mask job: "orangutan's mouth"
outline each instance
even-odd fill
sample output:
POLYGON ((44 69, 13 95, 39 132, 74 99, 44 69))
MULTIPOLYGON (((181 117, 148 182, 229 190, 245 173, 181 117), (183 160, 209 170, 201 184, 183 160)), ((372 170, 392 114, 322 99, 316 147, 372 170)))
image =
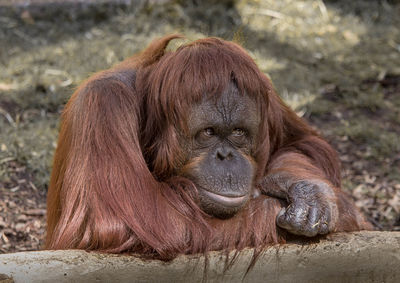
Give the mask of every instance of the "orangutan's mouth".
POLYGON ((248 196, 247 195, 239 196, 226 196, 214 193, 211 192, 203 189, 202 191, 204 194, 206 196, 212 200, 222 205, 229 207, 237 207, 241 205, 246 201, 248 196))

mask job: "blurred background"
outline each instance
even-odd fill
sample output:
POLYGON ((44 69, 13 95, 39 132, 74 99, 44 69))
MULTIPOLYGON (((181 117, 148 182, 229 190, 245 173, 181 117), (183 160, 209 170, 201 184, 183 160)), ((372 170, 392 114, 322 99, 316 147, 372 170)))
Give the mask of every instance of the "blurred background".
MULTIPOLYGON (((339 152, 342 163, 343 189, 351 194, 357 205, 378 230, 400 230, 400 1, 322 0, 222 0, 104 0, 100 1, 90 0, 0 0, 0 253, 39 249, 43 242, 45 231, 46 195, 53 153, 56 146, 60 113, 69 97, 80 82, 95 72, 110 67, 144 48, 153 39, 171 33, 179 32, 191 40, 209 36, 216 36, 239 42, 247 49, 258 65, 272 80, 278 92, 293 109, 312 124, 339 152)), ((180 45, 178 40, 172 47, 180 45)))

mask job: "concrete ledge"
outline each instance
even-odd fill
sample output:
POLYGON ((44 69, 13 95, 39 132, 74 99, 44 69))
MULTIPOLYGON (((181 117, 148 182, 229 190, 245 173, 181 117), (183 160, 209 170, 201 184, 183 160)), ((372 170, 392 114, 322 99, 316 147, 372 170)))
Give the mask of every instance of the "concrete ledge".
POLYGON ((253 253, 250 249, 242 251, 229 269, 224 272, 225 262, 225 255, 220 252, 213 252, 209 255, 207 268, 205 273, 205 256, 181 256, 172 261, 167 263, 154 260, 142 260, 133 256, 110 255, 69 250, 65 251, 51 251, 25 252, 0 255, 0 282, 117 282, 200 282, 205 278, 210 282, 277 282, 400 282, 400 232, 358 232, 356 233, 340 233, 333 235, 317 244, 304 245, 290 244, 268 248, 263 252, 250 272, 243 278, 253 253))

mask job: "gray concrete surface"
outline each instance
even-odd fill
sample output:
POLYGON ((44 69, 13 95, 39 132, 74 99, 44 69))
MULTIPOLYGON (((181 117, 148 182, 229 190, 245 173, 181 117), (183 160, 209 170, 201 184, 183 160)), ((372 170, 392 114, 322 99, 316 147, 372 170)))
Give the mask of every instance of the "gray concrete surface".
POLYGON ((269 248, 262 252, 253 268, 244 276, 253 253, 251 249, 241 251, 231 267, 225 271, 225 255, 220 252, 209 253, 207 269, 204 256, 181 256, 172 261, 167 263, 154 260, 142 260, 133 256, 110 255, 69 250, 65 251, 50 251, 24 252, 0 255, 0 283, 17 282, 164 282, 270 282, 400 282, 400 232, 359 232, 355 233, 340 233, 333 235, 317 244, 304 245, 290 244, 269 248))

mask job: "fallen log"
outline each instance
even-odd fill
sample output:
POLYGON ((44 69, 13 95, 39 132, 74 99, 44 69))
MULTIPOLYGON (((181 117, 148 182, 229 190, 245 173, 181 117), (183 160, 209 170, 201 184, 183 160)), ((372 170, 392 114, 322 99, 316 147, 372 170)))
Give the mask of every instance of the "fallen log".
MULTIPOLYGON (((289 244, 270 247, 263 251, 252 268, 246 273, 253 256, 253 250, 249 249, 241 251, 230 266, 226 266, 226 254, 222 252, 211 252, 206 258, 200 255, 186 256, 181 256, 170 262, 164 262, 156 260, 145 260, 135 256, 103 254, 76 250, 24 252, 0 255, 0 283, 22 282, 177 282, 296 282, 400 282, 400 232, 368 232, 364 231, 353 233, 338 233, 330 236, 314 244, 289 244)), ((230 258, 234 257, 231 252, 230 258)))

